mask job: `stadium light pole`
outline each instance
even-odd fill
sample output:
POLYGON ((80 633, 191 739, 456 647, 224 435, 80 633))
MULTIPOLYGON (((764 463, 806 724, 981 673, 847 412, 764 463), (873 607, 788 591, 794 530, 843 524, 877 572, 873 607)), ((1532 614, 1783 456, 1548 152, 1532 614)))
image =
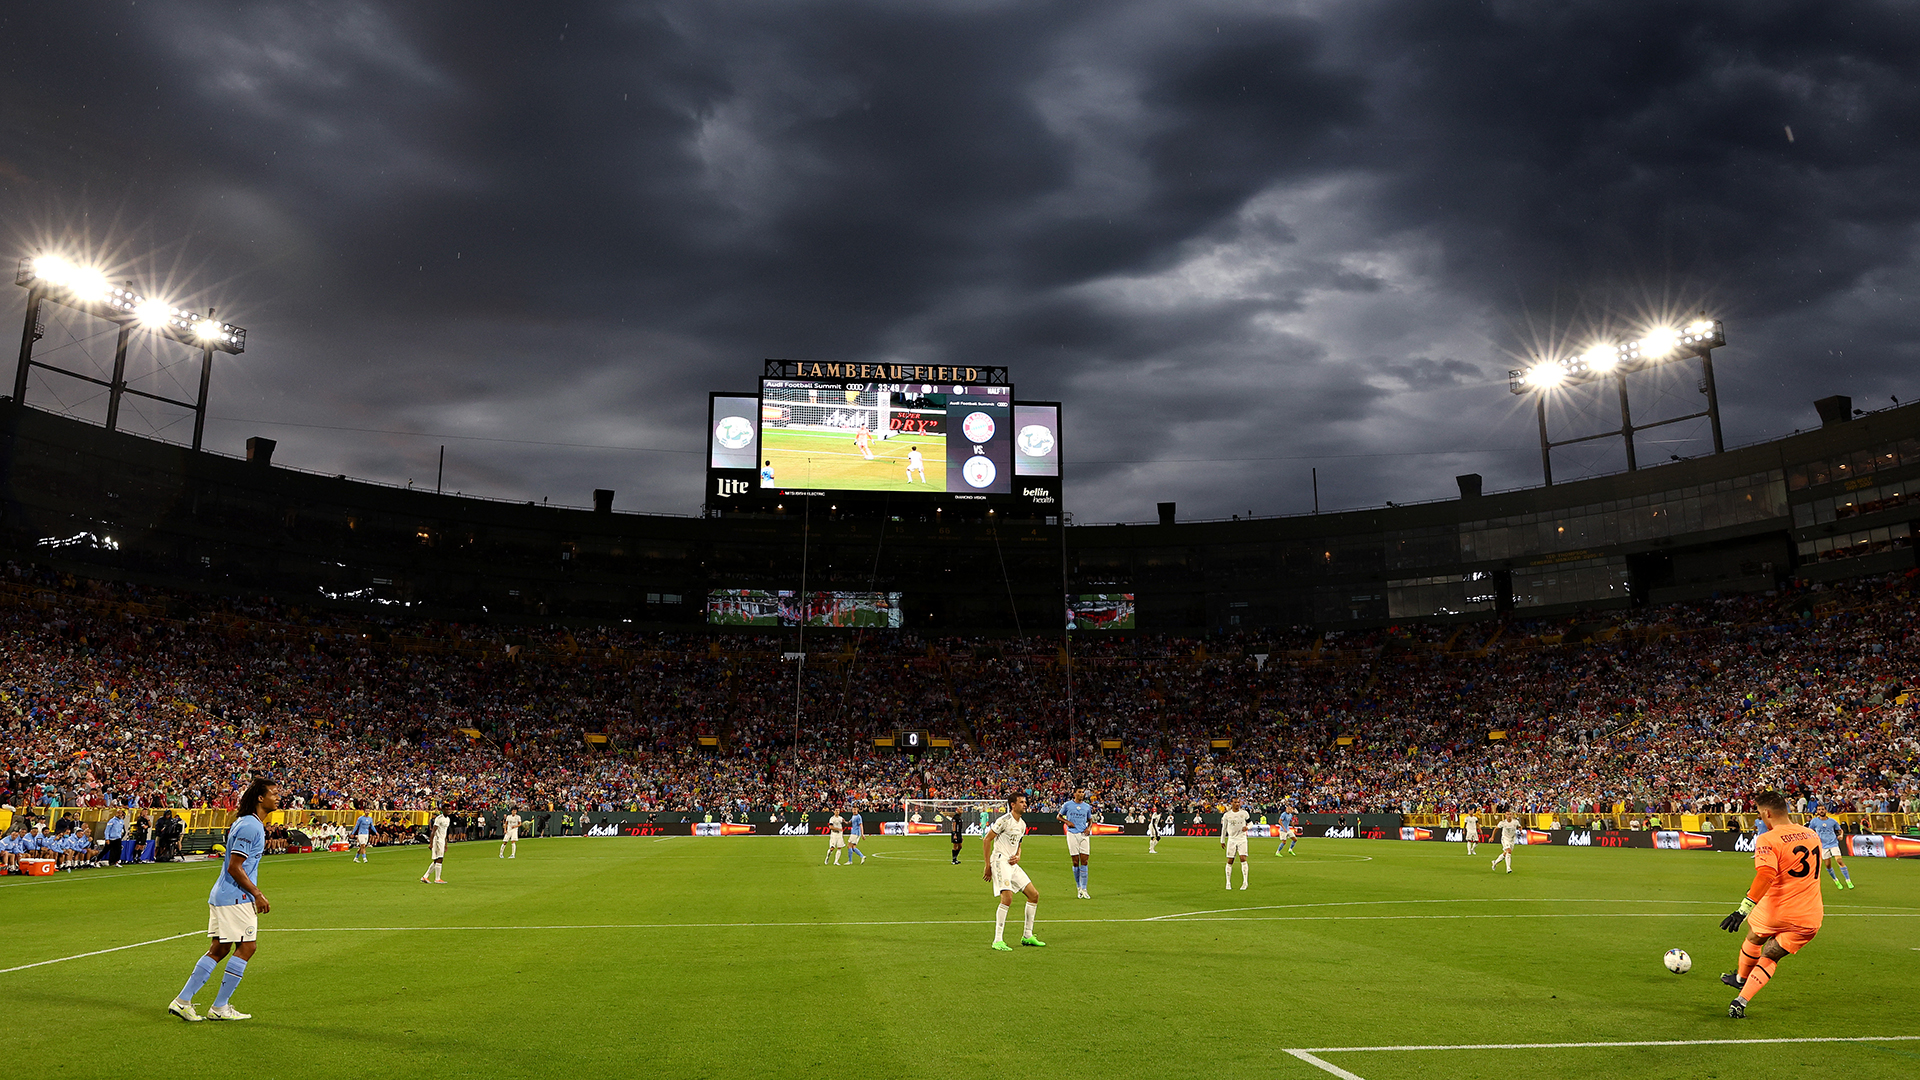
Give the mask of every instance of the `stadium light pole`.
POLYGON ((216 319, 214 308, 201 314, 137 292, 131 283, 112 287, 102 272, 54 253, 22 258, 16 274, 16 284, 30 290, 13 395, 16 404, 24 404, 31 370, 35 367, 108 388, 107 430, 116 430, 123 395, 131 394, 192 410, 195 417, 192 449, 202 449, 213 355, 216 351, 236 355, 245 351, 247 330, 216 319), (113 373, 107 381, 32 358, 34 345, 44 334, 43 305, 50 301, 118 325, 113 373), (129 387, 125 377, 126 350, 133 329, 141 329, 201 350, 201 367, 197 400, 189 402, 129 387))
POLYGON ((1524 368, 1509 370, 1509 393, 1534 395, 1545 486, 1552 486, 1551 450, 1555 447, 1617 437, 1623 440, 1628 471, 1638 471, 1634 433, 1702 417, 1709 419, 1714 453, 1724 452, 1717 393, 1711 361, 1712 349, 1725 345, 1724 324, 1703 314, 1679 327, 1656 327, 1637 338, 1604 340, 1578 355, 1541 359, 1524 368), (1708 398, 1704 410, 1637 425, 1633 422, 1627 383, 1628 374, 1697 358, 1702 364, 1701 392, 1708 398), (1548 396, 1556 392, 1610 381, 1616 385, 1620 418, 1619 428, 1562 440, 1550 438, 1546 410, 1548 396))

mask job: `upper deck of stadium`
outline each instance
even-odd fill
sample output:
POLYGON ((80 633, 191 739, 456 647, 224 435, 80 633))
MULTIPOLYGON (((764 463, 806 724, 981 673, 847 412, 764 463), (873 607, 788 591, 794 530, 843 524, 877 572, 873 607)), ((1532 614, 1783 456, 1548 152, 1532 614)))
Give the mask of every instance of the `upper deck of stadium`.
MULTIPOLYGON (((1275 626, 1362 627, 1409 621, 1557 615, 1771 589, 1783 579, 1827 580, 1913 568, 1911 487, 1920 487, 1920 406, 1907 404, 1717 454, 1548 486, 1419 504, 1245 520, 1059 525, 1044 518, 816 512, 807 527, 806 588, 901 591, 909 628, 947 632, 1053 631, 1064 591, 1135 594, 1141 631, 1194 633, 1275 626)), ((708 590, 800 588, 803 533, 797 515, 727 514, 699 517, 548 506, 417 490, 183 448, 0 401, 0 549, 41 562, 178 588, 272 594, 320 605, 403 605, 420 615, 518 620, 621 620, 664 627, 702 622, 708 590)), ((1100 512, 1068 502, 1083 523, 1100 512)))

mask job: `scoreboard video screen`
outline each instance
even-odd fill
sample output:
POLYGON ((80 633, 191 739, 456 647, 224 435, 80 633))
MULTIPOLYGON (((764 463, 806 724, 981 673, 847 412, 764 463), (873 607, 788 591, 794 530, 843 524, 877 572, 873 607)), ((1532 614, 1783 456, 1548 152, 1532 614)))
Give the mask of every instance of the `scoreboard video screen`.
POLYGON ((772 591, 749 589, 711 590, 707 605, 707 621, 712 625, 900 628, 902 624, 902 594, 898 592, 856 592, 834 591, 812 592, 802 595, 790 590, 772 591))
POLYGON ((758 432, 758 487, 763 491, 925 492, 980 496, 1012 494, 1015 484, 1015 415, 1012 386, 939 383, 879 383, 766 378, 761 381, 758 432))
POLYGON ((1007 368, 768 359, 756 393, 714 392, 709 395, 706 511, 713 513, 788 513, 794 497, 831 496, 856 504, 890 502, 899 511, 938 509, 941 504, 990 504, 984 508, 1054 522, 1060 519, 1063 494, 1062 408, 1059 402, 1016 401, 1007 368))

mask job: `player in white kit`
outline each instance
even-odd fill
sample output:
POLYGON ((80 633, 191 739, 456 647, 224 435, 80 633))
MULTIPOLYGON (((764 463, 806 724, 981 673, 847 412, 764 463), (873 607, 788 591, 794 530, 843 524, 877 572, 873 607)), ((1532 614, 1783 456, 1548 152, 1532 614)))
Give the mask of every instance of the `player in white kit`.
POLYGON ((1243 807, 1242 799, 1236 795, 1231 801, 1229 809, 1221 816, 1221 845, 1226 854, 1226 889, 1232 890, 1233 866, 1237 855, 1242 872, 1240 889, 1244 890, 1248 888, 1247 836, 1246 831, 1249 815, 1243 807))
POLYGON ((1008 800, 1008 810, 990 826, 984 838, 983 851, 985 862, 983 876, 999 899, 993 948, 999 951, 1013 951, 1004 941, 1005 924, 1015 892, 1022 893, 1026 898, 1022 946, 1044 947, 1045 943, 1034 937, 1034 924, 1037 913, 1038 892, 1020 865, 1020 849, 1027 827, 1022 816, 1026 807, 1025 794, 1016 794, 1008 800))
POLYGON ((1156 806, 1150 812, 1148 819, 1149 854, 1157 853, 1157 846, 1162 826, 1162 815, 1156 806))
POLYGON ((436 814, 431 823, 430 840, 432 860, 428 870, 420 880, 424 883, 444 883, 442 878, 443 864, 446 849, 447 833, 451 823, 447 814, 443 811, 436 814), (427 873, 432 875, 431 881, 427 873))
MULTIPOLYGON (((846 849, 845 820, 837 809, 828 821, 829 846, 828 854, 823 860, 823 866, 830 862, 838 866, 846 849)), ((846 865, 852 865, 850 857, 846 865)))
POLYGON ((500 848, 499 858, 517 858, 517 844, 519 828, 522 820, 516 810, 510 810, 503 823, 503 836, 500 848), (509 844, 513 849, 509 854, 509 844))
POLYGON ((1479 818, 1473 812, 1469 811, 1461 816, 1460 822, 1467 849, 1467 854, 1472 855, 1476 854, 1476 848, 1478 840, 1479 818))
POLYGON ((1505 816, 1495 827, 1499 830, 1502 846, 1501 854, 1495 857, 1489 868, 1497 868, 1504 859, 1506 863, 1506 873, 1512 873, 1512 850, 1516 843, 1521 824, 1516 817, 1503 806, 1496 809, 1505 816))
POLYGON ((924 457, 916 446, 910 448, 907 460, 906 470, 907 480, 911 483, 915 472, 919 472, 922 483, 927 481, 924 466, 924 457))

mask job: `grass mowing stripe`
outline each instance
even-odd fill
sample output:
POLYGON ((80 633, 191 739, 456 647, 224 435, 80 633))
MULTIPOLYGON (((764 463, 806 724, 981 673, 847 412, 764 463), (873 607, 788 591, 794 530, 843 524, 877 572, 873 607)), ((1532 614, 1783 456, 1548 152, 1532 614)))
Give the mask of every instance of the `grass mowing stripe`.
MULTIPOLYGON (((892 858, 858 870, 821 869, 818 837, 758 838, 760 843, 532 843, 516 862, 497 859, 495 843, 451 845, 445 862, 455 887, 419 886, 424 850, 375 851, 371 867, 332 857, 270 856, 261 867, 274 907, 236 1003, 257 1018, 242 1025, 182 1024, 163 1008, 206 948, 197 936, 4 974, 12 1052, 22 1061, 54 1061, 64 1080, 162 1074, 173 1080, 218 1080, 240 1059, 267 1076, 359 1080, 375 1060, 383 1080, 562 1080, 631 1073, 637 1060, 662 1080, 970 1080, 1018 1065, 1033 1076, 1142 1076, 1178 1080, 1260 1075, 1296 1080, 1338 1076, 1281 1048, 1294 1048, 1369 1080, 1474 1074, 1506 1080, 1651 1080, 1661 1076, 1756 1075, 1778 1059, 1854 1080, 1911 1080, 1919 1041, 1717 1046, 1721 1038, 1833 1036, 1833 1000, 1862 1000, 1891 1019, 1920 1007, 1911 974, 1919 951, 1920 861, 1861 863, 1859 892, 1828 896, 1826 927, 1735 1026, 1707 958, 1734 954, 1719 901, 1750 881, 1751 860, 1737 855, 1543 849, 1528 856, 1529 874, 1491 875, 1472 859, 1434 857, 1417 844, 1328 842, 1377 861, 1281 859, 1250 892, 1222 892, 1216 842, 1168 838, 1155 856, 1115 849, 1093 863, 1094 901, 1070 900, 1071 871, 1059 837, 1030 840, 1027 866, 1044 896, 1038 934, 1051 948, 991 952, 993 903, 975 865, 948 866, 946 837, 874 839, 892 858), (1442 1045, 1445 1039, 1524 1036, 1537 1043, 1669 1040, 1693 1045, 1446 1054, 1313 1052, 1313 1045, 1442 1045), (1008 1010, 997 1039, 969 1038, 983 1010, 1008 1010), (1697 960, 1691 976, 1670 975, 1660 957, 1679 946, 1697 960), (77 1028, 128 1034, 71 1048, 77 1028)), ((103 950, 201 925, 212 866, 155 875, 126 886, 5 892, 0 968, 103 950)), ((1867 1021, 1853 1035, 1901 1026, 1867 1021)))

